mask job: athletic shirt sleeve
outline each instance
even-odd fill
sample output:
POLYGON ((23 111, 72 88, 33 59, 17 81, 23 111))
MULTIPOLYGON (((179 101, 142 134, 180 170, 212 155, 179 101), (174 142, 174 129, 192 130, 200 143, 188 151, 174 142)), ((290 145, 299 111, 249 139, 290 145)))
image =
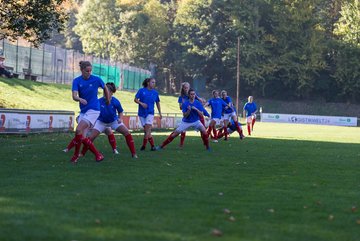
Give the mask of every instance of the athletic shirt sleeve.
POLYGON ((114 105, 116 109, 118 112, 118 113, 122 113, 124 111, 120 102, 117 98, 113 97, 114 99, 114 105))

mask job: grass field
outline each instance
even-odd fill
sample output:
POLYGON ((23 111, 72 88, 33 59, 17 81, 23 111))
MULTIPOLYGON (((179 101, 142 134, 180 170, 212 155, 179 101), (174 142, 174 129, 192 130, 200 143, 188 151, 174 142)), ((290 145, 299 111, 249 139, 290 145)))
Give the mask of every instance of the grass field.
MULTIPOLYGON (((71 85, 51 84, 30 81, 19 79, 8 79, 0 77, 0 108, 30 109, 41 110, 65 110, 79 112, 79 103, 72 100, 71 93, 71 85)), ((125 112, 137 112, 138 105, 134 102, 135 92, 123 91, 117 91, 115 95, 121 102, 125 112)), ((179 107, 177 101, 177 97, 161 95, 162 113, 179 113, 179 107)), ((101 96, 102 92, 99 92, 99 97, 101 96)))
MULTIPOLYGON (((139 159, 131 159, 122 136, 117 136, 121 154, 114 157, 105 136, 100 136, 94 144, 105 154, 105 161, 96 163, 90 153, 75 165, 68 163, 72 153, 61 153, 73 134, 54 134, 21 136, 0 136, 1 167, 0 172, 0 240, 62 240, 181 241, 206 241, 211 240, 238 241, 279 241, 283 240, 326 241, 340 241, 359 240, 360 220, 360 177, 360 128, 256 123, 254 135, 241 141, 234 134, 228 142, 211 143, 212 152, 205 151, 197 134, 190 131, 182 150, 178 148, 179 139, 175 139, 166 149, 155 152, 146 151, 138 153, 139 159), (214 228, 223 232, 221 237, 211 235, 214 228)), ((160 143, 169 133, 162 132, 155 135, 155 143, 160 143)), ((137 148, 141 143, 141 134, 133 133, 137 148)))

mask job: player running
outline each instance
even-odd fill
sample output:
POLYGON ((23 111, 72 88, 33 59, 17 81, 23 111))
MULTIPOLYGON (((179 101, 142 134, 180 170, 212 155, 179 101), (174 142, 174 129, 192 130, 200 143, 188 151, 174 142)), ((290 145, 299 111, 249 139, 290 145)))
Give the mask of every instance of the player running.
POLYGON ((159 94, 155 89, 155 82, 156 82, 154 78, 147 78, 142 82, 143 88, 139 89, 135 96, 134 102, 139 105, 138 110, 138 115, 140 119, 142 125, 144 129, 144 136, 143 143, 140 150, 142 151, 145 150, 148 140, 151 146, 151 151, 155 151, 156 149, 153 138, 151 132, 154 116, 154 104, 156 103, 157 108, 159 113, 160 119, 162 119, 159 94))
POLYGON ((253 96, 249 96, 248 98, 248 102, 244 105, 243 112, 244 117, 246 118, 247 123, 248 135, 250 136, 254 126, 256 119, 256 115, 257 107, 255 103, 254 101, 253 103, 253 96))

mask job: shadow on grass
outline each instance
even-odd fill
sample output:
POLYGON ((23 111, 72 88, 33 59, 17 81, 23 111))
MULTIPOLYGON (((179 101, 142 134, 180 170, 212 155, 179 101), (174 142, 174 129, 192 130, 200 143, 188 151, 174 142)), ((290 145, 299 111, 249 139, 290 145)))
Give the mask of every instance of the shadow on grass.
MULTIPOLYGON (((65 154, 61 152, 71 139, 71 134, 54 134, 50 135, 32 135, 27 138, 12 136, 5 139, 0 136, 0 152, 3 157, 0 172, 2 187, 0 191, 0 240, 15 240, 134 240, 139 241, 186 240, 203 241, 219 239, 211 236, 210 232, 214 227, 222 230, 224 234, 220 239, 228 241, 252 240, 309 240, 317 241, 356 240, 358 211, 352 211, 352 206, 359 206, 360 195, 357 189, 360 184, 358 177, 360 149, 358 144, 255 138, 250 136, 241 142, 235 134, 230 140, 211 143, 212 153, 206 152, 199 136, 187 135, 184 148, 179 149, 179 137, 161 151, 138 151, 139 159, 131 159, 123 137, 116 135, 121 155, 113 156, 106 136, 102 135, 95 142, 96 147, 104 153, 106 159, 101 163, 96 163, 91 155, 80 160, 76 166, 67 162, 72 153, 65 154), (231 210, 231 214, 223 213, 225 208, 231 210), (229 216, 234 216, 237 221, 229 221, 229 216)), ((169 133, 163 133, 153 136, 157 144, 165 140, 169 133)), ((142 144, 142 135, 133 135, 137 149, 142 144)))

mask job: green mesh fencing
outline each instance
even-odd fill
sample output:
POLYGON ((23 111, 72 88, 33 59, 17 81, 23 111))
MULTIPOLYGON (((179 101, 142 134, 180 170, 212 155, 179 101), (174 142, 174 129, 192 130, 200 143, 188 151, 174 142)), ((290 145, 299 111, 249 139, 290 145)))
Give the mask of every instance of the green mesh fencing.
POLYGON ((120 76, 121 72, 119 68, 107 65, 102 65, 95 63, 91 64, 93 65, 92 74, 99 76, 105 83, 112 82, 114 83, 116 87, 119 87, 121 84, 120 80, 120 76))

